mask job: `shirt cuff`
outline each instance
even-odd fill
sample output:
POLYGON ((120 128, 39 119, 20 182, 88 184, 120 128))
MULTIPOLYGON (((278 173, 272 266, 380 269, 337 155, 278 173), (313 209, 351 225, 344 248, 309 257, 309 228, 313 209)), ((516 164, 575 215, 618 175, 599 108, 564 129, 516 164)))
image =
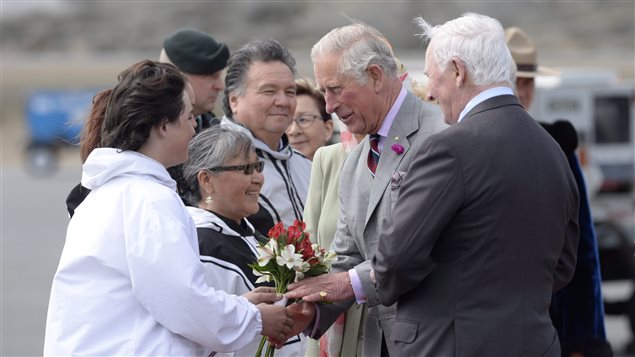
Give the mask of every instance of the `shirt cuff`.
POLYGON ((351 268, 348 272, 353 291, 356 299, 357 304, 363 304, 367 302, 367 297, 364 292, 361 281, 356 270, 351 268))

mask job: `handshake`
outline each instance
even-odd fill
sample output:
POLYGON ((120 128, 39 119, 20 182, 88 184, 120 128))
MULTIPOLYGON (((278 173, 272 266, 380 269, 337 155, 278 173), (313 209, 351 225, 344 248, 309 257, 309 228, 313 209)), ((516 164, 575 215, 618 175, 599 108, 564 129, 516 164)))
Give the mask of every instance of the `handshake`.
POLYGON ((274 287, 259 287, 243 296, 258 307, 261 313, 263 325, 262 335, 267 336, 270 342, 280 348, 287 339, 304 331, 315 319, 316 311, 315 302, 333 302, 349 300, 355 297, 350 282, 348 272, 331 273, 304 279, 288 286, 288 291, 284 296, 276 292, 274 287), (288 299, 301 299, 301 301, 286 306, 273 304, 278 301, 285 301, 288 299))
POLYGON ((314 303, 302 301, 285 306, 286 299, 283 294, 277 293, 275 288, 271 287, 259 287, 243 295, 260 310, 262 321, 262 335, 267 337, 272 344, 279 348, 291 337, 299 334, 306 329, 313 320, 315 316, 315 308, 314 303))

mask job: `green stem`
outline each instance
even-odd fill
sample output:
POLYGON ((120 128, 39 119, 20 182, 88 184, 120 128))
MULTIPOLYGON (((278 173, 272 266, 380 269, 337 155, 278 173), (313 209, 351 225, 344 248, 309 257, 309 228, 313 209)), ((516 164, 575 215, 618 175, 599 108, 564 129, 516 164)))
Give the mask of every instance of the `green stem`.
POLYGON ((259 346, 256 352, 255 357, 261 357, 262 355, 263 350, 265 343, 267 339, 267 337, 263 336, 261 339, 259 346))
POLYGON ((265 357, 274 357, 275 349, 275 348, 272 344, 268 344, 267 351, 265 357))

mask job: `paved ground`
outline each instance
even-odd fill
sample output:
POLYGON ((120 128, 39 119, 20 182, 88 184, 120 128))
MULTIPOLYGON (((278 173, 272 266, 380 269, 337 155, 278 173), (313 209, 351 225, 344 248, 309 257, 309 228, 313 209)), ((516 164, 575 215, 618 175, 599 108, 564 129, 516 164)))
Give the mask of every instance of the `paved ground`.
MULTIPOLYGON (((64 200, 68 192, 80 179, 80 168, 78 164, 77 151, 65 152, 61 168, 56 174, 47 178, 35 178, 27 174, 16 160, 9 160, 0 167, 1 177, 1 221, 1 294, 1 325, 0 356, 30 356, 41 355, 43 343, 45 320, 51 281, 63 246, 66 227, 68 221, 64 206, 64 200)), ((619 353, 630 336, 626 319, 622 318, 609 317, 606 321, 609 338, 619 353)), ((632 287, 627 284, 608 284, 605 289, 607 296, 616 297, 627 294, 632 287)))

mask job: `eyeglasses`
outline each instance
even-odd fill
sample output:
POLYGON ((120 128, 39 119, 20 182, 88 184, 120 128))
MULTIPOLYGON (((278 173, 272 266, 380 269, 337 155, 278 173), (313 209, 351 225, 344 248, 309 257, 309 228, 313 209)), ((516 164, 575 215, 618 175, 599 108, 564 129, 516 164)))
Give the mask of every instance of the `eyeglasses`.
POLYGON ((263 172, 264 166, 264 161, 259 161, 252 163, 244 165, 228 166, 224 166, 216 167, 208 169, 210 171, 238 171, 242 170, 245 175, 249 175, 253 174, 254 170, 259 173, 263 172))
POLYGON ((310 126, 315 120, 320 118, 320 116, 311 114, 305 114, 301 116, 294 119, 294 122, 301 128, 306 128, 310 126))

